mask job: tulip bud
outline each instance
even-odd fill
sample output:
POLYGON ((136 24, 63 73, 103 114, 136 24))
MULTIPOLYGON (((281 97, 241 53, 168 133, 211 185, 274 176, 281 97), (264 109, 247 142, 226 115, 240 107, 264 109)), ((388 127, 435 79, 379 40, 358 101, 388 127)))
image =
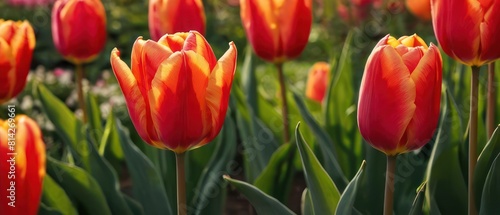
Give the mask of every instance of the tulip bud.
POLYGON ((187 32, 192 30, 200 32, 203 36, 205 33, 205 16, 203 4, 201 0, 150 0, 149 3, 149 15, 148 13, 149 28, 151 39, 156 41, 165 34, 173 34, 179 32, 187 32))
POLYGON ((6 21, 0 19, 0 84, 0 104, 4 103, 19 94, 25 86, 27 76, 29 72, 30 66, 35 45, 35 38, 33 29, 27 21, 22 22, 6 21))
POLYGON ((500 58, 500 41, 498 38, 500 35, 500 13, 500 1, 484 1, 472 0, 468 1, 462 0, 431 0, 432 14, 432 18, 435 35, 441 47, 446 54, 458 61, 469 66, 480 66, 496 60, 500 58))
POLYGON ((357 118, 360 131, 365 140, 375 148, 389 155, 395 155, 420 148, 426 144, 432 137, 438 122, 440 107, 442 72, 442 60, 438 48, 432 44, 428 47, 422 39, 416 35, 396 39, 387 35, 375 47, 367 61, 360 89, 357 118))
POLYGON ((313 66, 309 71, 307 83, 306 88, 306 97, 313 100, 318 102, 322 102, 326 93, 327 88, 328 84, 330 67, 328 63, 324 62, 316 62, 313 66))
POLYGON ((220 130, 224 121, 228 105, 229 96, 235 70, 237 53, 235 45, 231 42, 228 51, 217 61, 211 47, 200 33, 192 31, 188 33, 178 33, 171 35, 165 35, 157 42, 150 40, 144 41, 140 36, 136 41, 132 50, 131 69, 120 59, 118 49, 113 50, 111 54, 111 64, 115 75, 124 94, 132 122, 144 141, 158 148, 167 149, 180 153, 205 145, 216 137, 220 130))
POLYGON ((406 5, 408 9, 411 13, 417 17, 422 20, 427 21, 431 20, 431 11, 430 0, 406 0, 406 5))
POLYGON ((95 59, 105 46, 106 39, 107 35, 106 30, 106 14, 103 5, 100 0, 58 0, 54 5, 52 11, 52 34, 54 43, 57 49, 65 59, 75 64, 80 64, 89 62, 95 59))
POLYGON ((287 60, 295 58, 299 56, 307 44, 311 28, 312 22, 311 0, 290 0, 286 1, 280 0, 270 0, 266 1, 252 0, 240 0, 241 10, 241 17, 248 39, 257 55, 267 61, 277 63, 281 63, 287 60))
POLYGON ((46 162, 45 148, 40 129, 36 123, 27 116, 19 116, 6 120, 0 120, 0 157, 2 164, 0 167, 1 176, 0 185, 0 189, 2 193, 2 198, 0 198, 0 210, 2 214, 17 215, 36 215, 39 207, 42 190, 42 182, 45 175, 45 160, 46 162))

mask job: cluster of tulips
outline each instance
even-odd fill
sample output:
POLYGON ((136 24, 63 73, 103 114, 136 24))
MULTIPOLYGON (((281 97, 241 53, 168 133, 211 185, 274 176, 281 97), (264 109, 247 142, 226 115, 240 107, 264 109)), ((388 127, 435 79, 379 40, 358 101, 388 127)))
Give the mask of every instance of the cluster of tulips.
MULTIPOLYGON (((233 80, 237 66, 237 46, 231 41, 226 52, 218 60, 208 41, 204 38, 206 21, 202 0, 149 0, 149 21, 150 39, 137 38, 132 46, 130 67, 120 57, 120 51, 116 48, 111 52, 110 63, 125 98, 130 118, 139 136, 149 145, 174 152, 176 159, 177 193, 177 215, 187 214, 185 163, 185 152, 207 145, 217 137, 223 126, 230 101, 233 80)), ((394 177, 397 156, 421 148, 432 140, 439 122, 442 92, 442 58, 438 46, 426 42, 416 34, 397 38, 389 35, 382 38, 373 49, 366 63, 357 101, 357 123, 361 134, 368 144, 387 155, 387 164, 384 215, 393 214, 394 177)), ((473 175, 477 160, 478 100, 478 79, 481 66, 491 63, 500 58, 500 2, 488 0, 448 0, 410 1, 406 2, 411 12, 425 20, 431 20, 439 46, 451 58, 472 68, 469 133, 469 187, 469 214, 477 214, 480 206, 475 204, 475 191, 473 175)), ((279 77, 281 111, 283 122, 283 144, 290 144, 294 138, 290 133, 290 125, 284 64, 300 56, 307 45, 313 19, 311 0, 266 1, 252 0, 240 0, 242 25, 255 54, 275 66, 279 77)), ((8 119, 0 120, 0 170, 1 214, 37 214, 46 170, 46 150, 40 129, 32 119, 22 114, 8 119), (3 163, 10 158, 12 138, 15 133, 16 169, 15 177, 17 205, 13 207, 8 204, 5 193, 13 184, 6 178, 10 168, 3 163)), ((84 123, 89 123, 82 80, 85 74, 83 66, 98 57, 106 42, 106 13, 101 0, 57 0, 52 9, 52 33, 54 45, 64 58, 75 65, 77 90, 84 123)), ((6 104, 24 89, 35 46, 34 30, 27 21, 0 20, 0 103, 6 104)), ((309 73, 305 96, 319 103, 325 102, 331 77, 329 63, 321 62, 314 65, 309 73)), ((365 7, 386 8, 385 1, 369 1, 353 1, 346 6, 342 4, 338 9, 343 18, 356 17, 362 19, 366 14, 365 7)), ((495 127, 495 105, 494 84, 490 84, 488 101, 487 129, 490 137, 495 127)), ((321 201, 312 198, 314 214, 329 214, 319 207, 321 201)), ((301 156, 306 156, 309 149, 300 144, 300 135, 295 137, 301 156)), ((306 177, 309 191, 314 193, 313 181, 306 177)), ((494 82, 494 70, 490 70, 490 82, 494 82)), ((310 171, 304 161, 304 171, 310 171)))

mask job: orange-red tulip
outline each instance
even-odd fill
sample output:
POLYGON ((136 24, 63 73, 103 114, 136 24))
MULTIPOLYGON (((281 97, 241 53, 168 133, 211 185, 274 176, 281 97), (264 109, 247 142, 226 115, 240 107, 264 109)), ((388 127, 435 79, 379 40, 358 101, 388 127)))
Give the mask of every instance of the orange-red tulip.
POLYGON ((500 35, 500 13, 500 2, 491 0, 431 0, 432 14, 434 30, 437 40, 445 53, 456 60, 464 64, 471 66, 480 66, 500 58, 500 41, 498 38, 500 35))
POLYGON ((309 71, 308 78, 306 86, 306 96, 309 98, 318 102, 322 102, 326 93, 327 88, 328 84, 330 67, 328 63, 324 62, 316 62, 309 71))
POLYGON ((104 7, 100 0, 58 0, 54 5, 52 12, 52 34, 54 43, 58 51, 69 61, 75 64, 80 64, 89 62, 96 58, 99 53, 101 52, 105 45, 107 35, 106 30, 106 15, 104 7))
POLYGON ((9 100, 21 92, 25 85, 27 76, 29 72, 33 52, 35 45, 35 38, 33 30, 30 24, 26 21, 22 22, 6 21, 0 19, 0 97, 0 104, 9 100))
POLYGON ((2 174, 0 177, 0 189, 2 193, 2 197, 0 201, 0 213, 8 215, 36 215, 38 211, 42 189, 42 182, 45 175, 45 145, 43 141, 40 129, 36 123, 27 116, 19 116, 6 120, 0 120, 0 158, 2 162, 0 166, 0 171, 2 174))
POLYGON ((420 19, 426 21, 431 20, 431 11, 430 0, 406 0, 406 6, 411 13, 420 19))
POLYGON ((240 0, 241 7, 240 14, 248 38, 256 54, 265 60, 276 63, 281 63, 287 60, 295 58, 299 56, 307 44, 311 28, 312 21, 311 0, 269 0, 265 1, 257 0, 240 0))
POLYGON ((360 131, 365 140, 377 149, 389 155, 395 155, 420 148, 430 140, 436 128, 439 116, 441 91, 442 71, 442 59, 438 48, 432 44, 428 47, 422 39, 415 35, 396 39, 388 35, 377 44, 367 61, 361 85, 358 106, 358 123, 360 131))
POLYGON ((202 35, 193 31, 188 33, 178 33, 164 36, 157 42, 150 40, 144 41, 140 36, 136 41, 132 50, 131 69, 120 59, 118 49, 113 49, 111 56, 111 64, 125 97, 131 119, 142 139, 155 147, 168 149, 178 153, 202 146, 211 141, 219 132, 223 124, 228 106, 229 96, 235 70, 237 53, 235 45, 231 42, 228 51, 217 61, 211 47, 202 35))
POLYGON ((151 39, 157 41, 165 34, 173 34, 179 32, 187 32, 192 30, 200 32, 203 36, 205 33, 205 16, 203 4, 201 0, 149 0, 149 12, 148 16, 149 22, 149 28, 151 39))

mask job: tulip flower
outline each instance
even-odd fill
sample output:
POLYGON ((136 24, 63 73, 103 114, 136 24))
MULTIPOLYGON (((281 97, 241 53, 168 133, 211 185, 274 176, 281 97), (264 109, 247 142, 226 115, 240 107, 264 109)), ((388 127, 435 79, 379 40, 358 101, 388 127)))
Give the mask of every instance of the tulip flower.
POLYGON ((33 29, 27 21, 21 22, 15 22, 7 19, 7 21, 0 19, 0 84, 0 104, 6 102, 20 93, 26 84, 26 79, 29 72, 30 66, 35 45, 35 38, 33 29))
POLYGON ((248 38, 256 54, 265 60, 275 63, 281 63, 287 60, 295 58, 299 56, 307 44, 311 28, 312 21, 311 0, 287 0, 289 1, 277 0, 262 1, 256 0, 240 0, 241 10, 241 18, 248 38))
POLYGON ((80 64, 89 62, 96 58, 99 53, 101 52, 105 45, 107 33, 106 32, 106 14, 103 5, 100 0, 58 0, 54 5, 52 11, 52 31, 53 41, 57 49, 65 59, 75 64, 80 64))
POLYGON ((45 175, 45 162, 46 158, 45 151, 45 145, 43 141, 40 129, 33 120, 26 116, 18 116, 5 120, 0 120, 0 158, 2 162, 0 166, 0 171, 2 174, 0 177, 0 189, 2 192, 2 197, 0 201, 0 210, 2 214, 17 215, 36 215, 39 207, 42 190, 42 182, 45 175))
POLYGON ((171 150, 177 153, 182 153, 190 149, 199 147, 211 141, 219 132, 225 119, 232 82, 236 66, 236 57, 237 53, 235 45, 231 42, 228 51, 217 61, 210 46, 200 33, 193 31, 187 33, 178 33, 164 36, 157 42, 150 40, 144 41, 140 36, 135 42, 132 51, 131 69, 120 59, 118 49, 113 49, 111 56, 111 64, 120 86, 124 94, 132 121, 143 140, 156 147, 171 150))
POLYGON ((430 0, 406 0, 406 6, 411 13, 417 17, 422 20, 427 21, 431 20, 431 11, 430 0))
POLYGON ((326 93, 327 88, 328 84, 330 67, 328 63, 324 62, 316 62, 309 71, 308 78, 306 86, 306 97, 318 102, 322 102, 326 93))
POLYGON ((372 7, 373 8, 378 8, 382 5, 380 0, 351 0, 346 3, 341 0, 337 0, 337 11, 341 19, 346 22, 358 25, 364 20, 366 19, 372 7))
POLYGON ((500 58, 500 40, 497 39, 500 34, 500 14, 497 12, 500 11, 500 2, 496 1, 474 0, 470 0, 466 1, 462 0, 431 0, 434 32, 439 44, 445 53, 456 60, 464 64, 471 66, 480 66, 500 58))
POLYGON ((361 134, 372 146, 388 155, 395 155, 420 148, 430 140, 436 128, 439 116, 441 91, 442 69, 442 62, 440 53, 438 48, 432 43, 429 48, 419 36, 402 37, 398 40, 389 36, 384 37, 375 47, 366 64, 360 91, 358 107, 358 123, 361 134))
POLYGON ((192 30, 200 32, 203 36, 205 33, 205 16, 203 4, 201 0, 149 0, 149 12, 148 17, 149 25, 149 29, 152 40, 158 41, 164 34, 173 34, 179 32, 187 32, 192 30))

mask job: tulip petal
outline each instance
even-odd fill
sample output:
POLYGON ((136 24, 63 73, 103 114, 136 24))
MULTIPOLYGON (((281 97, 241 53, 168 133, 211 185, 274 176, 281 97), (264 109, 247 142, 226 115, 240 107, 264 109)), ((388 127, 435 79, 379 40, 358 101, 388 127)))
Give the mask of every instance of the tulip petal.
POLYGON ((202 55, 209 64, 210 71, 214 68, 217 61, 215 56, 211 47, 206 40, 200 33, 194 31, 189 33, 189 36, 185 39, 183 50, 187 51, 191 50, 198 54, 202 55))
POLYGON ((150 144, 155 145, 158 139, 158 136, 152 122, 150 111, 149 103, 144 99, 148 98, 143 95, 138 85, 138 83, 129 67, 120 59, 119 55, 119 51, 115 48, 111 54, 111 65, 114 73, 117 79, 121 89, 125 97, 130 117, 138 133, 144 141, 150 144))
POLYGON ((284 49, 284 53, 286 54, 286 58, 290 59, 298 57, 302 52, 306 46, 308 41, 312 23, 312 17, 311 0, 287 0, 286 3, 281 3, 283 4, 280 10, 280 15, 278 19, 279 27, 281 31, 279 35, 281 36, 280 41, 283 43, 281 47, 284 49))
POLYGON ((12 51, 8 43, 2 38, 0 38, 0 83, 4 83, 0 85, 0 104, 7 101, 11 99, 13 92, 16 77, 14 56, 12 56, 12 51))
POLYGON ((202 56, 191 51, 185 52, 176 52, 163 62, 159 68, 152 83, 152 88, 150 92, 150 102, 152 105, 152 115, 155 128, 159 131, 160 138, 165 147, 177 153, 181 153, 200 143, 201 140, 207 135, 211 128, 210 119, 211 117, 205 101, 209 73, 208 64, 202 56))
POLYGON ((419 63, 421 58, 424 56, 424 53, 421 46, 416 48, 408 48, 408 52, 401 56, 405 64, 410 72, 411 73, 413 72, 419 63))
POLYGON ((447 54, 455 59, 460 61, 465 64, 470 65, 477 64, 479 52, 480 52, 480 26, 483 16, 480 4, 477 0, 432 0, 433 25, 435 33, 441 47, 447 54))
POLYGON ((483 10, 485 10, 484 19, 480 26, 481 38, 481 63, 485 62, 489 62, 500 58, 500 53, 498 49, 500 46, 500 41, 497 36, 500 35, 500 28, 497 26, 500 26, 500 13, 497 11, 500 11, 500 2, 491 0, 489 1, 484 0, 479 2, 481 2, 483 6, 483 10))
POLYGON ((277 18, 274 14, 274 10, 273 1, 249 0, 241 0, 240 2, 241 10, 240 8, 242 22, 245 28, 246 34, 256 54, 260 57, 268 61, 274 61, 276 57, 280 57, 278 52, 281 50, 279 38, 279 30, 278 32, 279 24, 277 18))
POLYGON ((395 49, 390 46, 375 47, 367 62, 361 85, 358 107, 358 123, 360 131, 364 138, 376 148, 384 152, 389 155, 397 154, 407 141, 402 138, 415 110, 415 85, 410 78, 410 73, 395 49))
POLYGON ((184 42, 189 35, 189 33, 177 33, 175 34, 166 34, 159 39, 158 42, 158 43, 163 45, 170 49, 173 52, 181 51, 184 45, 184 42))
POLYGON ((14 79, 11 79, 12 83, 15 83, 13 87, 13 96, 15 96, 24 89, 26 83, 26 79, 29 72, 32 59, 33 51, 35 47, 35 39, 33 30, 29 23, 25 21, 21 24, 17 30, 16 34, 12 38, 11 43, 11 47, 13 55, 16 60, 16 74, 14 75, 14 79))
POLYGON ((442 70, 441 56, 437 47, 431 44, 431 46, 420 61, 417 67, 410 77, 415 81, 416 91, 415 105, 416 105, 415 113, 408 127, 408 139, 412 141, 407 142, 407 149, 410 150, 418 149, 430 141, 436 128, 438 122, 440 109, 442 70))
POLYGON ((225 119, 228 106, 230 92, 236 67, 237 59, 237 49, 233 42, 230 42, 230 47, 222 57, 220 58, 210 76, 207 89, 206 102, 212 117, 211 121, 212 129, 210 133, 202 142, 199 146, 201 146, 213 140, 217 136, 221 129, 225 119))

